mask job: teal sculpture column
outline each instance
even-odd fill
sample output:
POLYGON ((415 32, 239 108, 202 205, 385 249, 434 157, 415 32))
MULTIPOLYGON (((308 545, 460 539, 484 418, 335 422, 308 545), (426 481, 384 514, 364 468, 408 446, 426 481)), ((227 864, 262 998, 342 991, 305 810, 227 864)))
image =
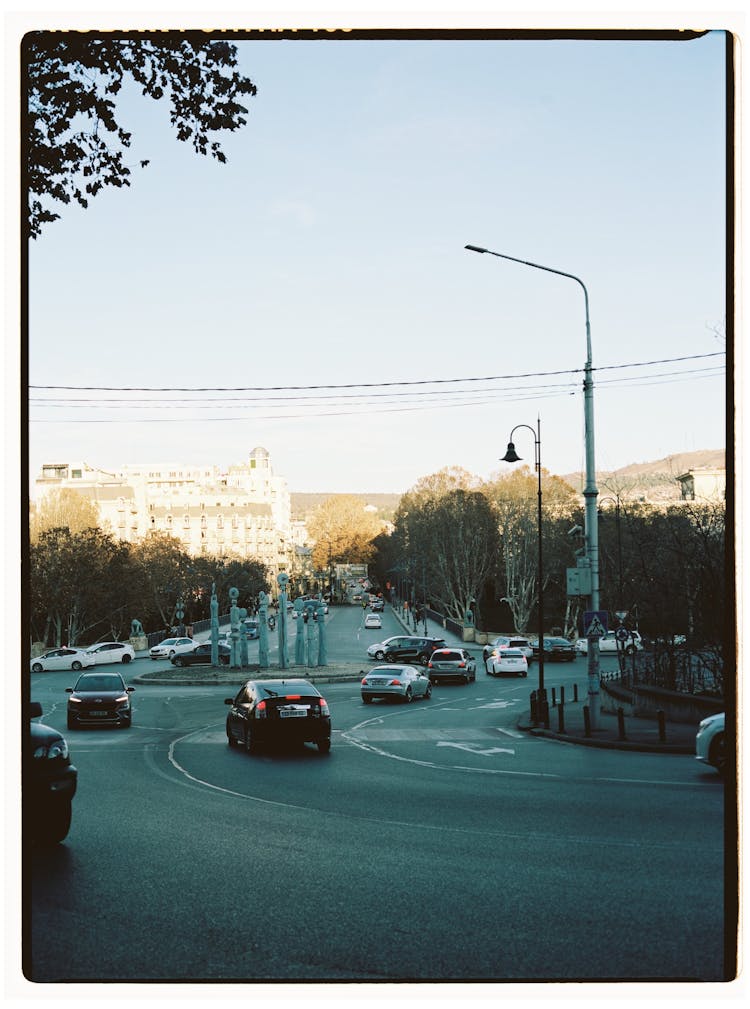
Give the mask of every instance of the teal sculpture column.
POLYGON ((287 587, 289 578, 286 572, 281 572, 276 579, 280 590, 279 595, 279 666, 282 670, 288 668, 287 637, 287 587))
POLYGON ((248 653, 247 628, 243 625, 248 612, 246 608, 239 608, 240 623, 239 630, 239 653, 240 667, 244 669, 248 664, 248 653))
POLYGON ((239 609, 237 606, 237 599, 239 595, 239 591, 235 586, 229 589, 229 595, 231 600, 230 615, 230 667, 235 669, 239 667, 239 609))
POLYGON ((317 606, 318 644, 318 665, 323 666, 327 665, 327 647, 325 617, 325 607, 322 599, 319 594, 317 606))
POLYGON ((212 585, 210 605, 210 617, 211 621, 210 628, 211 654, 211 663, 212 667, 219 667, 218 643, 219 633, 219 605, 214 581, 212 585))
POLYGON ((305 603, 305 613, 307 617, 307 649, 307 663, 308 667, 313 667, 317 665, 317 651, 315 637, 316 622, 314 616, 317 606, 315 602, 309 601, 305 603))
POLYGON ((267 620, 268 597, 262 590, 259 595, 259 666, 266 669, 269 665, 268 631, 267 620))
POLYGON ((304 623, 303 613, 304 603, 298 598, 294 604, 294 609, 296 616, 295 661, 295 665, 306 665, 304 623))

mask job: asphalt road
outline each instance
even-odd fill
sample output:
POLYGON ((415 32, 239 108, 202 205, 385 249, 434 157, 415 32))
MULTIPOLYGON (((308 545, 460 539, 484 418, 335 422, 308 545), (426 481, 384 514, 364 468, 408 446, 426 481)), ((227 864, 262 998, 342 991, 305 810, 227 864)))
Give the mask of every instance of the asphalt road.
MULTIPOLYGON (((226 687, 138 686, 135 694, 132 730, 65 730, 65 690, 76 674, 33 674, 32 697, 42 702, 45 721, 65 731, 80 775, 71 833, 56 850, 30 849, 26 857, 28 912, 24 949, 27 978, 37 981, 288 981, 723 979, 723 788, 720 777, 688 756, 595 750, 520 734, 515 727, 533 685, 530 680, 494 680, 479 672, 475 684, 436 686, 431 700, 406 705, 361 703, 357 682, 326 685, 334 732, 331 755, 320 755, 314 747, 249 756, 227 745, 224 728, 226 687)), ((361 658, 374 632, 362 633, 358 611, 339 609, 329 615, 329 658, 361 658)), ((547 674, 572 680, 576 666, 554 667, 547 674)), ((130 681, 148 661, 141 660, 122 670, 130 681)))

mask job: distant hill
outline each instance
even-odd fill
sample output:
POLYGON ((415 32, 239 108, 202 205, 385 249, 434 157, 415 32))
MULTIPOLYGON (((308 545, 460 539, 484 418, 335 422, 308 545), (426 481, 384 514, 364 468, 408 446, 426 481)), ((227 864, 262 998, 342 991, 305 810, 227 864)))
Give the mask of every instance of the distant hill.
MULTIPOLYGON (((597 471, 597 484, 600 494, 609 490, 633 497, 642 496, 652 501, 675 500, 680 499, 680 487, 675 478, 691 469, 710 468, 724 468, 726 459, 725 450, 702 450, 671 455, 657 461, 634 463, 613 471, 597 471)), ((585 482, 584 473, 564 474, 563 479, 580 492, 585 482)))
MULTIPOLYGON (((676 480, 678 476, 692 469, 725 467, 725 450, 717 449, 674 454, 656 461, 632 463, 617 470, 597 472, 597 485, 601 495, 616 492, 632 498, 642 497, 652 501, 680 500, 680 488, 676 480)), ((304 520, 321 504, 330 497, 344 496, 339 494, 291 492, 292 519, 304 520)), ((391 520, 401 498, 399 493, 364 493, 355 495, 377 509, 378 516, 385 520, 391 520)), ((583 472, 561 475, 576 491, 582 491, 585 481, 583 472)))

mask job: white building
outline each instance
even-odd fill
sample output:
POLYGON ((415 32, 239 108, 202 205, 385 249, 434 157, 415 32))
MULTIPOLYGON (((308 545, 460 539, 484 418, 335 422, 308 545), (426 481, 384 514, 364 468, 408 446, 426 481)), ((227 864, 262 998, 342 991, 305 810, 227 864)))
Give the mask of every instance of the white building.
POLYGON ((726 492, 726 472, 724 468, 714 468, 704 467, 690 470, 676 478, 680 485, 682 500, 693 501, 700 501, 721 500, 725 498, 726 492))
POLYGON ((275 475, 266 449, 257 446, 250 454, 247 462, 230 466, 226 472, 215 466, 191 466, 180 463, 128 465, 113 473, 76 463, 45 464, 35 483, 38 502, 51 491, 66 488, 75 490, 97 505, 102 525, 120 539, 133 542, 153 531, 166 532, 177 538, 188 553, 255 558, 266 565, 274 582, 279 570, 289 570, 294 560, 290 497, 285 479, 275 475))

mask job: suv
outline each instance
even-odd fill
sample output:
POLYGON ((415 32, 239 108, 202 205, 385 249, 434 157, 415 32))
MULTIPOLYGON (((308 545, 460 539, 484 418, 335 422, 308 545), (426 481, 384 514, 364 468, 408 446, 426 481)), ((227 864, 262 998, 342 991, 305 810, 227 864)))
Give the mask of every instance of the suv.
POLYGON ((71 764, 67 742, 58 730, 32 720, 41 716, 42 708, 40 702, 30 702, 28 706, 29 730, 25 752, 23 784, 23 810, 24 824, 29 836, 43 844, 57 844, 67 836, 70 827, 72 811, 72 802, 77 786, 77 769, 71 764))
POLYGON ((383 650, 385 662, 400 662, 407 663, 411 661, 416 661, 422 665, 427 665, 433 650, 446 647, 446 643, 444 639, 429 637, 414 637, 400 637, 389 642, 383 650))

